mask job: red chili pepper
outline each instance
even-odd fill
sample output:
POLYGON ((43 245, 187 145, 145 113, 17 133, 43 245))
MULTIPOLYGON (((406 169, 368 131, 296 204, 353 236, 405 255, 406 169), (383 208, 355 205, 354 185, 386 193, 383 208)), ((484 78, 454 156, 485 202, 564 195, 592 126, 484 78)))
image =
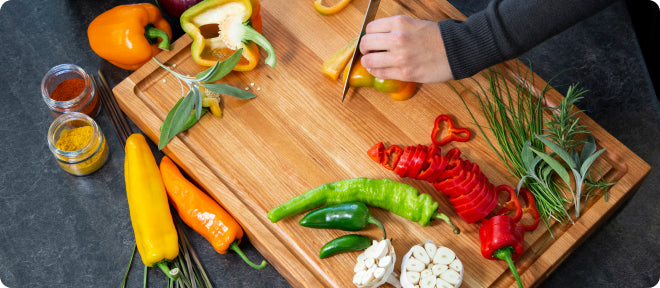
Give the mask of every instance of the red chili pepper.
POLYGON ((471 131, 466 128, 460 128, 455 126, 453 121, 448 115, 442 114, 435 119, 434 129, 433 127, 431 138, 434 144, 442 146, 452 141, 465 142, 469 140, 471 136, 471 131), (442 139, 438 140, 439 133, 443 131, 443 126, 446 126, 447 135, 443 136, 442 139))
POLYGON ((522 216, 522 208, 516 193, 515 189, 510 186, 506 185, 500 185, 495 189, 496 195, 501 195, 499 194, 506 191, 508 197, 503 204, 499 204, 500 208, 493 211, 493 215, 504 215, 513 210, 513 216, 510 216, 515 223, 519 222, 522 216))
POLYGON ((410 163, 414 155, 415 150, 415 146, 406 146, 399 161, 398 162, 394 167, 394 172, 401 177, 403 177, 406 175, 406 171, 410 168, 410 163))
POLYGON ((518 287, 523 287, 522 282, 513 261, 524 253, 524 230, 522 226, 517 223, 510 217, 506 215, 497 215, 489 219, 485 219, 479 230, 479 236, 481 244, 481 252, 484 257, 491 260, 500 259, 505 260, 518 284, 518 287))

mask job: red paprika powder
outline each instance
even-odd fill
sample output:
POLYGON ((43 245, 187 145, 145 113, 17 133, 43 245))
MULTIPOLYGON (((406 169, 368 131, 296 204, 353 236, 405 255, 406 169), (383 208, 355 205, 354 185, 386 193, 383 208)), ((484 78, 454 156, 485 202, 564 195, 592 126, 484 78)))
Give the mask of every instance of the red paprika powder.
POLYGON ((49 107, 52 115, 56 118, 64 113, 75 112, 80 112, 92 117, 96 115, 100 107, 99 97, 97 97, 93 81, 89 75, 81 68, 72 64, 62 64, 52 68, 43 78, 41 87, 43 99, 49 107))
POLYGON ((56 101, 68 101, 74 98, 82 93, 84 89, 85 83, 84 79, 76 78, 72 78, 63 81, 57 85, 50 95, 50 98, 56 101))

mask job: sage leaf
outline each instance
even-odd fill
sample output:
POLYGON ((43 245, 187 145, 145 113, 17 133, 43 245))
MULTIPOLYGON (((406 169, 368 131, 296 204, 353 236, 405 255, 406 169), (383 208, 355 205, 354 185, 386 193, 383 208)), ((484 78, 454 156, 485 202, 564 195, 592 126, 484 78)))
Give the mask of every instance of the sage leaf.
POLYGON ((242 55, 243 48, 239 48, 241 49, 236 50, 232 55, 221 62, 219 61, 212 67, 208 69, 197 74, 196 77, 197 80, 202 83, 207 83, 214 82, 222 78, 232 71, 235 66, 237 65, 242 55))
MULTIPOLYGON (((170 110, 167 115, 163 123, 160 128, 160 132, 161 132, 159 139, 159 150, 162 149, 160 142, 161 143, 166 143, 170 141, 167 139, 169 135, 167 131, 171 130, 170 129, 172 120, 174 113, 184 98, 182 96, 177 102, 170 110)), ((163 147, 166 145, 162 145, 163 147)))
POLYGON ((570 176, 566 169, 562 166, 560 162, 559 162, 543 151, 540 151, 534 148, 531 148, 534 152, 535 153, 545 161, 548 165, 552 167, 552 168, 566 184, 570 186, 570 176))
POLYGON ((256 95, 252 93, 245 90, 225 84, 221 83, 219 84, 202 84, 205 88, 212 91, 216 93, 229 95, 241 99, 251 99, 256 97, 256 95))
POLYGON ((589 135, 587 140, 584 144, 581 153, 581 161, 579 162, 583 163, 586 162, 586 158, 593 154, 596 151, 597 147, 595 143, 595 138, 594 140, 593 136, 589 135))
POLYGON ((580 173, 584 179, 588 170, 592 164, 597 158, 601 154, 606 151, 604 150, 606 149, 602 149, 597 152, 589 156, 581 165, 580 169, 580 173))
POLYGON ((539 140, 548 147, 554 152, 561 158, 572 168, 576 167, 576 163, 575 163, 570 155, 563 149, 552 141, 541 135, 536 135, 536 138, 539 140))
POLYGON ((202 106, 202 98, 201 94, 197 85, 191 85, 191 90, 193 94, 193 98, 195 99, 195 106, 194 104, 195 110, 195 117, 199 120, 201 116, 202 106))
POLYGON ((179 104, 179 105, 169 111, 168 116, 171 112, 173 114, 167 126, 166 127, 168 128, 161 131, 161 139, 165 141, 159 140, 158 146, 159 150, 163 149, 174 137, 177 134, 182 130, 186 123, 189 117, 192 112, 195 101, 194 94, 191 89, 179 104))

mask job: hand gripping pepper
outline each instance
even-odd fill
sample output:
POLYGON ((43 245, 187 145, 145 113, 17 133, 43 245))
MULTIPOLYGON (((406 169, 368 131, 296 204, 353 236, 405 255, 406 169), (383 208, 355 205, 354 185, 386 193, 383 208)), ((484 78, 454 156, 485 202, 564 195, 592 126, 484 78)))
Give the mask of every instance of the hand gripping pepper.
POLYGON ((241 71, 249 71, 255 68, 259 60, 259 45, 269 53, 265 61, 269 66, 275 66, 276 58, 274 49, 265 37, 260 34, 262 25, 259 2, 255 0, 205 0, 186 10, 180 17, 181 28, 194 40, 191 46, 192 59, 198 64, 204 66, 213 66, 218 61, 222 61, 231 56, 238 48, 243 48, 241 61, 232 70, 241 71))
POLYGON ((132 134, 127 138, 125 146, 125 155, 124 172, 128 204, 137 247, 144 265, 151 267, 156 266, 162 269, 169 278, 178 279, 178 269, 169 270, 167 266, 168 261, 177 258, 179 251, 178 236, 169 207, 166 191, 156 162, 150 148, 142 134, 132 134))
POLYGON ((119 5, 99 15, 89 24, 87 32, 90 46, 94 52, 114 65, 127 70, 136 70, 162 50, 170 50, 170 40, 172 36, 171 28, 167 21, 163 19, 160 11, 155 5, 148 3, 139 4, 119 5))
POLYGON ((382 92, 389 93, 391 98, 395 100, 407 100, 414 94, 417 88, 417 83, 413 82, 409 82, 390 79, 382 79, 372 76, 361 63, 361 57, 352 65, 352 70, 348 74, 348 62, 356 48, 357 38, 354 38, 348 43, 324 62, 322 66, 322 72, 333 80, 337 80, 343 69, 343 81, 345 82, 348 76, 350 87, 373 87, 382 92))
POLYGON ((227 212, 213 199, 185 178, 172 160, 165 155, 161 160, 160 171, 168 196, 181 219, 190 227, 209 241, 218 253, 224 254, 229 250, 235 251, 250 266, 257 269, 262 269, 268 264, 264 260, 259 266, 250 261, 238 246, 243 235, 243 229, 234 218, 227 212))
POLYGON ((363 229, 370 223, 379 226, 383 234, 383 239, 386 239, 386 233, 383 224, 372 216, 368 208, 364 203, 358 202, 349 202, 323 207, 310 212, 301 219, 299 223, 301 226, 313 228, 338 229, 346 231, 358 231, 363 229))
POLYGON ((379 92, 389 93, 392 99, 400 101, 406 100, 412 97, 417 87, 417 83, 402 81, 391 79, 383 79, 375 77, 369 73, 369 72, 361 63, 361 54, 359 59, 354 63, 350 72, 347 71, 349 67, 347 64, 345 67, 343 77, 349 77, 349 86, 354 87, 375 87, 379 92))

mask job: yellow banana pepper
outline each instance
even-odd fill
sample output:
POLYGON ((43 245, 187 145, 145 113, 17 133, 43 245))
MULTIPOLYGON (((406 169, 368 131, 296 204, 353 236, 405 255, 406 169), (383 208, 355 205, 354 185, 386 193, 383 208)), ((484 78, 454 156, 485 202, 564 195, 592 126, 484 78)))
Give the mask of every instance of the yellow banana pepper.
POLYGON ((126 141, 124 171, 127 196, 131 220, 135 235, 136 244, 144 265, 151 267, 158 266, 169 278, 178 279, 178 269, 169 269, 167 265, 169 261, 175 259, 179 254, 178 236, 170 210, 166 192, 157 163, 145 138, 142 134, 137 133, 129 136, 126 141))

